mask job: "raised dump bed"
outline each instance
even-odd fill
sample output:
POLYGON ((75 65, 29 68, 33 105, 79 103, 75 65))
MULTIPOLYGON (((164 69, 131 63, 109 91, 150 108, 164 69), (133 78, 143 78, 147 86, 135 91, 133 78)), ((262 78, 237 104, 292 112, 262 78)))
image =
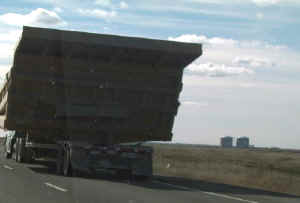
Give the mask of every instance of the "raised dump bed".
POLYGON ((32 135, 48 137, 55 136, 73 141, 92 140, 113 144, 126 142, 155 141, 169 141, 172 137, 173 122, 179 106, 178 98, 182 88, 182 81, 183 69, 191 62, 202 54, 201 45, 197 44, 107 35, 49 29, 28 27, 23 27, 23 32, 14 54, 14 62, 0 95, 2 99, 0 108, 0 112, 3 113, 1 127, 10 130, 31 132, 32 135))

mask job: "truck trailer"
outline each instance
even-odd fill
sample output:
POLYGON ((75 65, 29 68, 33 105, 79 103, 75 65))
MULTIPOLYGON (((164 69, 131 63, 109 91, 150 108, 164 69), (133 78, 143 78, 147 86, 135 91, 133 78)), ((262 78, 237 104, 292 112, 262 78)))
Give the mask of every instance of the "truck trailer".
POLYGON ((202 45, 198 44, 109 35, 31 27, 24 26, 23 31, 14 53, 14 59, 10 71, 6 74, 4 83, 0 92, 0 127, 5 130, 8 136, 5 143, 5 157, 12 157, 19 162, 28 162, 41 157, 55 157, 58 173, 68 176, 81 172, 93 173, 102 172, 126 173, 144 177, 152 177, 152 148, 142 144, 146 141, 170 141, 172 137, 172 130, 175 116, 180 104, 178 100, 183 85, 182 80, 184 68, 202 54, 202 45))

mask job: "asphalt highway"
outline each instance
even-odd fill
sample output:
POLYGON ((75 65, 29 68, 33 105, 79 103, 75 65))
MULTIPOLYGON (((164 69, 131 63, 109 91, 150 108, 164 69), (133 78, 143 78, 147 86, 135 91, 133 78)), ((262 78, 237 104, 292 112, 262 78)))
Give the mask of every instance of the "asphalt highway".
POLYGON ((40 161, 33 164, 21 164, 17 163, 13 160, 6 160, 3 155, 1 146, 0 167, 0 203, 47 203, 51 202, 66 203, 160 203, 224 203, 300 203, 300 197, 291 196, 287 195, 226 185, 178 178, 155 176, 153 179, 145 181, 122 179, 107 175, 103 175, 96 177, 65 177, 56 175, 54 166, 46 162, 40 161))

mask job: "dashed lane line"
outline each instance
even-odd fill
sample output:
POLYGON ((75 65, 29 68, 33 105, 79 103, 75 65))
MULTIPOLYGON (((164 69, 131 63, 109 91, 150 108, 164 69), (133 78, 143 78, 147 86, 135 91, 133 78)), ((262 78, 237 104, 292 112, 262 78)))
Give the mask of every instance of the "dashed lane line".
MULTIPOLYGON (((232 196, 216 193, 212 192, 200 191, 201 192, 208 195, 212 196, 221 197, 227 199, 235 200, 237 201, 249 203, 258 203, 260 202, 248 200, 232 196)), ((152 182, 161 184, 165 185, 179 189, 188 190, 193 190, 192 188, 184 187, 185 186, 176 185, 164 182, 158 181, 152 181, 152 182)))
POLYGON ((11 170, 15 169, 7 165, 3 165, 3 168, 10 170, 11 170))
POLYGON ((63 192, 67 192, 68 190, 63 188, 47 182, 44 184, 49 187, 57 190, 63 192))
MULTIPOLYGON (((44 184, 49 187, 53 188, 62 192, 67 192, 68 190, 55 185, 47 182, 44 184)), ((7 165, 3 165, 3 168, 10 170, 14 170, 15 169, 7 165)))

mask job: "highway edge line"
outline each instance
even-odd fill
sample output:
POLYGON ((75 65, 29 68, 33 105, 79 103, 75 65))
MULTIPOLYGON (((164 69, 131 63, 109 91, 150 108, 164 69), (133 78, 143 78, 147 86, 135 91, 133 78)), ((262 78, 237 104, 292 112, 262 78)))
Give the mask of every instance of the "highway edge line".
MULTIPOLYGON (((248 200, 232 196, 222 194, 211 192, 209 192, 198 190, 199 191, 202 193, 213 196, 220 197, 227 199, 229 199, 243 202, 252 203, 258 203, 260 202, 248 200)), ((162 184, 179 189, 188 190, 192 190, 194 189, 190 188, 184 186, 176 185, 160 181, 156 180, 155 180, 151 182, 162 184)))

